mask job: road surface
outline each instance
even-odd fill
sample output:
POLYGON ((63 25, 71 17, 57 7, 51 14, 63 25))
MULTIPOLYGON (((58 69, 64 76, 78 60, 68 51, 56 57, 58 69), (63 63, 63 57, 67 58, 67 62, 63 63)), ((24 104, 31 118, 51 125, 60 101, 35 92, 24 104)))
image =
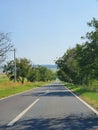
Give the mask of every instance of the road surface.
POLYGON ((59 83, 54 83, 49 85, 42 87, 37 88, 33 90, 10 97, 2 100, 0 100, 0 130, 98 130, 98 115, 97 115, 89 108, 75 96, 63 85, 59 83))

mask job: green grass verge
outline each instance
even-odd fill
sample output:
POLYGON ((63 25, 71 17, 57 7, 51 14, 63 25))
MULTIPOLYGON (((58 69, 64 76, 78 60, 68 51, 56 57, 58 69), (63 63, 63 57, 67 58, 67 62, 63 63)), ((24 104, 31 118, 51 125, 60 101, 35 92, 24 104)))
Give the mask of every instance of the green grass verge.
POLYGON ((3 85, 5 84, 1 84, 0 85, 0 98, 2 98, 15 94, 26 91, 27 90, 28 90, 32 89, 36 87, 40 87, 45 85, 49 83, 50 82, 40 82, 30 83, 26 83, 23 85, 19 83, 7 82, 5 83, 6 86, 3 85))
POLYGON ((98 109, 98 92, 91 90, 88 89, 90 88, 85 88, 87 87, 72 85, 74 84, 65 83, 65 87, 66 86, 79 96, 84 100, 97 109, 98 109))

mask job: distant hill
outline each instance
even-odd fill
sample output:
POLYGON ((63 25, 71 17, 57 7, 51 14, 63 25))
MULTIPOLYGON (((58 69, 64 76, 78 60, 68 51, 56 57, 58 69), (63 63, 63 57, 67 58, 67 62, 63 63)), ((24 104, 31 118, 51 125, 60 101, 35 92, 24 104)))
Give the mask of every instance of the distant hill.
POLYGON ((56 70, 57 66, 57 65, 46 64, 44 65, 40 65, 45 67, 48 68, 55 68, 56 70))
POLYGON ((44 65, 40 65, 47 68, 55 72, 56 70, 57 72, 57 65, 46 64, 44 65))
MULTIPOLYGON (((39 65, 47 68, 55 72, 57 71, 57 65, 45 64, 43 64, 39 65)), ((33 65, 36 66, 38 65, 33 65)))

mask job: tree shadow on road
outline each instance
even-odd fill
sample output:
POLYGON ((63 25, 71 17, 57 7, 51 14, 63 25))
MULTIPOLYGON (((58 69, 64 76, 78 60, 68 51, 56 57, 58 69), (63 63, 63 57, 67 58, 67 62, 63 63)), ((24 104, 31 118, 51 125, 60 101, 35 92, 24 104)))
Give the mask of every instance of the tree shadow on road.
POLYGON ((27 119, 21 120, 23 121, 18 121, 14 126, 10 127, 3 128, 5 127, 3 125, 2 127, 1 125, 0 130, 98 130, 98 117, 94 115, 90 115, 86 117, 85 115, 75 115, 71 114, 73 115, 66 116, 62 118, 41 118, 43 117, 37 118, 32 118, 25 120, 27 119))
POLYGON ((50 92, 46 95, 44 96, 50 96, 55 97, 53 96, 62 97, 67 96, 65 97, 69 96, 68 97, 70 96, 72 97, 75 96, 70 93, 71 92, 65 91, 61 91, 57 92, 55 90, 54 92, 50 92))
POLYGON ((74 95, 71 95, 73 94, 68 91, 53 91, 45 92, 41 91, 43 92, 37 92, 28 94, 24 94, 21 96, 36 96, 40 97, 38 96, 42 97, 40 96, 51 97, 62 97, 67 96, 65 97, 69 96, 74 97, 74 95))

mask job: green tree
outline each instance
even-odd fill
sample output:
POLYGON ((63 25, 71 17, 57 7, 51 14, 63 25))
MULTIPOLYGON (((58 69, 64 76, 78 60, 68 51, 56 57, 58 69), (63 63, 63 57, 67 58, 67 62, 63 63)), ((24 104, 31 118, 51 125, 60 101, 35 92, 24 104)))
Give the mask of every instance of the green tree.
MULTIPOLYGON (((23 84, 25 79, 25 77, 26 79, 29 74, 31 70, 32 66, 31 61, 25 58, 20 58, 22 59, 16 59, 16 67, 17 81, 19 81, 23 84)), ((7 63, 4 67, 4 73, 5 71, 10 80, 14 80, 14 61, 11 61, 7 63)))
POLYGON ((66 53, 60 58, 56 61, 56 65, 57 64, 59 69, 58 73, 58 77, 62 80, 71 82, 79 84, 86 84, 88 87, 90 81, 94 79, 98 79, 98 21, 94 18, 91 20, 92 21, 87 23, 89 27, 93 27, 93 31, 89 32, 87 32, 85 37, 81 37, 86 40, 85 41, 82 45, 78 44, 74 48, 70 49, 68 49, 66 53))
POLYGON ((56 77, 54 73, 49 69, 45 68, 47 67, 39 66, 40 65, 32 67, 32 69, 28 76, 28 81, 34 82, 35 81, 45 81, 52 80, 56 79, 56 77))
POLYGON ((75 48, 71 48, 73 49, 68 49, 66 53, 60 58, 56 61, 56 63, 58 66, 59 70, 57 74, 58 74, 58 77, 62 80, 69 81, 70 82, 74 82, 74 84, 77 80, 77 76, 78 68, 76 57, 76 52, 75 48))
POLYGON ((88 85, 90 80, 95 79, 97 79, 98 77, 96 71, 97 73, 98 67, 98 61, 97 63, 98 55, 98 22, 94 17, 93 20, 90 20, 92 21, 87 23, 89 27, 93 27, 93 31, 89 32, 87 32, 86 36, 83 38, 86 39, 86 42, 80 46, 79 44, 77 47, 77 55, 78 63, 81 69, 81 72, 84 73, 83 76, 83 82, 84 82, 88 85))

